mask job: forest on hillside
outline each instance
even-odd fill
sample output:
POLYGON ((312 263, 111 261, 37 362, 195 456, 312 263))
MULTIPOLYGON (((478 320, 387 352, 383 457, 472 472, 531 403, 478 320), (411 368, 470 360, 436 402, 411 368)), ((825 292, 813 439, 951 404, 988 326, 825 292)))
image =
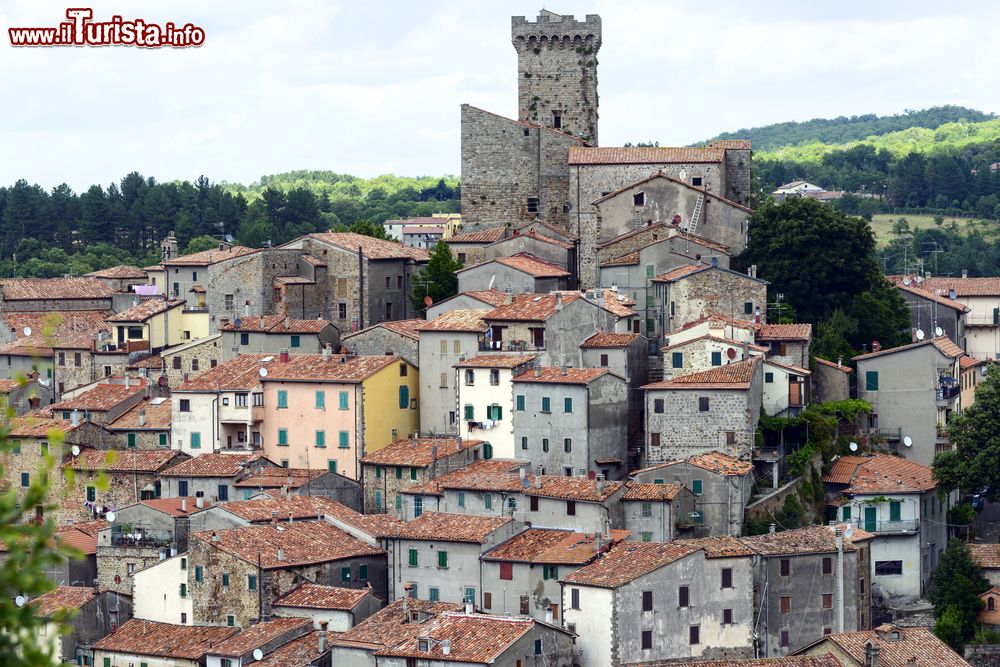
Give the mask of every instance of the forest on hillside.
POLYGON ((214 183, 203 175, 194 181, 161 182, 134 172, 105 187, 95 184, 80 194, 63 184, 49 190, 21 179, 9 187, 0 187, 0 277, 50 277, 68 274, 79 275, 118 264, 147 265, 159 260, 159 241, 174 230, 182 250, 193 251, 212 246, 215 239, 231 236, 236 242, 254 247, 283 243, 303 234, 331 229, 379 235, 385 219, 422 216, 459 210, 459 187, 456 177, 412 178, 389 175, 366 179, 329 172, 297 171, 263 178, 250 186, 214 183))

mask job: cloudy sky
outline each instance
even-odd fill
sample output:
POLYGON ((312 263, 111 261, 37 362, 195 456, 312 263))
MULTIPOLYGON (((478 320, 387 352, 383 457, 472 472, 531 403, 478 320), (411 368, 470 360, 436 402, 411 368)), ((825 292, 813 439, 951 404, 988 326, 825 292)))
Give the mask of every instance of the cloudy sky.
MULTIPOLYGON (((156 22, 194 23, 207 31, 206 45, 196 49, 77 48, 13 49, 6 36, 8 26, 53 26, 63 19, 67 4, 40 0, 0 0, 0 186, 22 177, 48 188, 65 181, 79 191, 96 182, 107 185, 134 169, 162 180, 193 179, 202 173, 216 181, 252 182, 264 174, 297 169, 324 169, 366 176, 388 173, 414 175, 459 173, 459 104, 466 102, 506 115, 516 115, 516 57, 509 40, 510 14, 535 16, 538 1, 416 0, 403 1, 241 0, 93 0, 96 20, 116 14, 156 22)), ((603 146, 653 139, 664 145, 693 143, 722 131, 783 121, 875 112, 885 114, 946 103, 1000 112, 999 5, 993 3, 873 2, 804 3, 800 2, 567 0, 547 8, 563 13, 599 13, 603 20, 603 46, 599 55, 600 135, 603 146)))

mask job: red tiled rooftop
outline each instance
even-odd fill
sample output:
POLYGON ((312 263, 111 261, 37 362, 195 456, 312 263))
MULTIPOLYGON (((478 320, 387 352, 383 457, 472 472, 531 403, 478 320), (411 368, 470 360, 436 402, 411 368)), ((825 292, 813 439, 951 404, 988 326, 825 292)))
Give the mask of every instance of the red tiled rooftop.
POLYGON ((610 372, 607 368, 566 368, 564 372, 562 367, 541 367, 537 369, 530 369, 514 377, 512 381, 527 383, 558 384, 574 384, 585 385, 610 372))
POLYGON ((129 386, 122 383, 107 383, 103 382, 93 385, 92 388, 74 397, 65 399, 48 407, 51 412, 70 411, 75 410, 93 412, 101 412, 110 410, 145 390, 146 380, 142 378, 131 379, 129 386))
POLYGON ((414 622, 403 612, 405 606, 411 614, 421 616, 434 616, 445 612, 461 610, 462 605, 457 603, 433 602, 417 599, 397 599, 340 636, 336 642, 349 642, 355 645, 366 645, 373 648, 389 645, 403 640, 408 637, 414 637, 422 631, 424 623, 414 622))
POLYGON ((395 241, 379 239, 364 235, 348 232, 328 232, 309 234, 313 238, 350 252, 357 253, 360 248, 362 254, 365 258, 374 260, 385 259, 414 259, 418 261, 425 261, 429 260, 429 254, 426 250, 407 246, 395 241))
POLYGON ((495 354, 486 354, 467 359, 459 362, 454 365, 455 368, 501 368, 512 369, 524 364, 531 363, 537 356, 533 354, 519 355, 495 354))
POLYGON ((897 289, 921 298, 933 301, 939 305, 963 313, 970 312, 970 308, 966 305, 959 301, 950 299, 949 290, 945 290, 939 295, 935 293, 934 289, 925 289, 925 285, 905 284, 902 276, 888 276, 888 279, 894 284, 897 289))
POLYGON ((484 311, 480 310, 467 310, 459 309, 445 312, 430 321, 425 321, 417 327, 417 331, 451 331, 480 333, 486 331, 487 325, 483 319, 484 311))
POLYGON ((92 586, 85 587, 60 585, 54 589, 33 599, 31 604, 36 616, 49 617, 61 610, 77 610, 95 597, 95 592, 92 586))
MULTIPOLYGON (((837 553, 836 536, 831 526, 814 525, 801 528, 741 538, 743 543, 756 553, 769 556, 782 555, 794 555, 820 553, 837 553)), ((844 540, 844 551, 856 551, 857 549, 851 540, 844 540)))
POLYGON ((582 348, 624 348, 628 346, 639 337, 639 334, 629 333, 624 334, 607 332, 597 332, 583 341, 580 346, 582 348))
POLYGON ((694 545, 679 542, 665 543, 625 541, 615 545, 606 553, 591 563, 569 574, 562 579, 566 583, 573 583, 606 588, 615 588, 697 551, 694 545))
MULTIPOLYGON (((324 652, 319 651, 319 631, 313 631, 285 644, 264 656, 262 660, 253 663, 254 667, 300 667, 313 664, 323 655, 330 651, 330 647, 324 652)), ((327 631, 327 639, 338 637, 339 633, 327 631)))
POLYGON ((714 451, 706 453, 694 455, 687 458, 686 461, 691 464, 706 470, 726 475, 743 475, 753 471, 753 464, 745 461, 741 461, 727 454, 720 452, 714 451))
POLYGON ((252 316, 239 318, 240 325, 238 328, 234 320, 219 329, 223 331, 230 331, 283 334, 312 334, 319 333, 328 326, 330 326, 330 322, 322 319, 291 319, 279 315, 271 316, 252 316))
POLYGON ((512 302, 503 304, 485 314, 484 319, 488 321, 545 321, 556 312, 559 300, 564 305, 583 297, 579 292, 561 292, 557 294, 539 294, 529 293, 510 295, 512 302))
POLYGON ((310 381, 344 383, 359 383, 383 369, 401 361, 401 357, 394 355, 345 355, 333 354, 324 360, 323 354, 307 354, 303 355, 291 355, 287 362, 273 362, 268 365, 268 375, 262 379, 266 382, 279 381, 310 381))
POLYGON ((879 646, 879 666, 884 667, 969 667, 969 664, 946 644, 935 636, 929 627, 899 627, 887 624, 872 630, 831 634, 812 645, 816 646, 828 642, 847 655, 854 664, 864 665, 868 642, 879 646), (899 633, 896 638, 892 633, 899 633))
POLYGON ((293 607, 309 609, 349 610, 354 608, 369 592, 365 589, 334 587, 305 582, 273 601, 273 606, 293 607))
POLYGON ((807 323, 795 323, 791 324, 764 324, 758 329, 757 336, 757 341, 802 341, 811 339, 812 331, 812 325, 807 323))
POLYGON ((653 147, 569 147, 568 163, 572 165, 631 164, 715 163, 720 163, 724 158, 724 148, 653 147))
POLYGON ((507 226, 497 226, 495 227, 483 228, 457 235, 444 239, 445 243, 480 243, 485 244, 492 243, 505 237, 507 230, 507 226))
POLYGON ((342 510, 354 511, 331 499, 320 496, 305 496, 293 495, 288 497, 267 495, 262 497, 246 500, 230 501, 219 507, 251 523, 262 523, 269 522, 273 519, 287 522, 290 515, 294 520, 317 519, 327 515, 337 516, 342 514, 342 510))
POLYGON ((127 265, 119 265, 99 270, 86 274, 86 277, 102 278, 109 279, 140 279, 144 280, 148 278, 147 273, 139 268, 127 265))
POLYGON ((603 502, 622 488, 623 483, 618 481, 601 481, 584 477, 574 477, 555 475, 542 475, 540 487, 538 483, 538 476, 528 475, 526 477, 531 484, 523 489, 523 494, 527 496, 572 500, 580 502, 603 502))
POLYGON ((954 288, 957 297, 982 296, 1000 296, 1000 277, 973 277, 969 278, 937 276, 938 277, 925 278, 916 286, 922 290, 933 293, 939 288, 946 297, 954 288))
POLYGON ((842 363, 838 366, 837 362, 827 360, 819 357, 815 357, 816 362, 822 365, 836 369, 846 373, 852 373, 852 368, 847 365, 842 363))
POLYGON ((365 455, 361 463, 372 465, 394 465, 414 467, 427 467, 435 460, 439 460, 461 451, 482 444, 483 440, 473 439, 439 438, 409 438, 395 441, 386 447, 365 455))
POLYGON ((259 250, 243 246, 235 245, 221 249, 215 248, 169 259, 162 262, 163 266, 182 265, 209 265, 230 259, 240 257, 258 252, 259 250))
MULTIPOLYGON (((516 562, 540 564, 557 564, 578 565, 588 563, 599 554, 598 549, 606 549, 610 547, 608 541, 600 539, 601 534, 552 529, 530 528, 519 533, 483 555, 483 560, 516 562)), ((629 537, 629 531, 621 530, 611 530, 611 545, 629 537)))
POLYGON ((205 371, 196 377, 183 382, 175 391, 184 392, 215 392, 229 390, 248 391, 258 386, 261 380, 260 369, 265 367, 271 370, 278 362, 278 355, 252 354, 242 354, 205 371))
POLYGON ((71 458, 63 467, 77 470, 92 471, 103 470, 109 472, 127 472, 156 473, 176 459, 182 459, 186 458, 179 451, 167 449, 143 450, 132 448, 126 451, 118 450, 101 450, 85 448, 81 451, 79 455, 71 458))
POLYGON ((482 543, 489 534, 513 520, 511 518, 462 514, 455 514, 439 512, 424 512, 418 517, 401 525, 397 535, 399 539, 453 542, 482 543))
POLYGON ((750 387, 761 359, 760 357, 751 357, 746 360, 716 367, 700 372, 678 377, 671 380, 645 385, 643 389, 745 389, 750 387))
POLYGON ((107 426, 108 430, 168 430, 171 426, 172 405, 170 399, 163 399, 141 400, 133 407, 107 426), (140 413, 144 413, 144 424, 140 425, 140 413))
POLYGON ((20 417, 15 417, 8 422, 10 428, 9 436, 17 438, 49 438, 52 433, 65 434, 79 427, 73 425, 71 421, 32 414, 28 414, 20 417))
POLYGON ((13 278, 0 280, 0 290, 4 301, 27 300, 44 300, 109 299, 114 292, 105 282, 93 277, 71 277, 69 278, 13 278))
POLYGON ((967 545, 972 559, 981 567, 985 569, 1000 569, 1000 544, 981 544, 971 543, 967 545))
POLYGON ((277 617, 256 624, 244 629, 238 634, 211 648, 210 654, 214 656, 223 656, 241 658, 252 651, 278 639, 285 634, 296 630, 305 631, 306 628, 311 629, 312 623, 311 619, 294 617, 277 617))
POLYGON ((109 635, 97 641, 93 646, 94 650, 178 659, 199 660, 215 646, 238 633, 240 629, 233 627, 176 625, 132 618, 109 635))
POLYGON ((403 493, 427 495, 440 495, 443 489, 493 491, 520 491, 522 486, 518 471, 521 464, 514 459, 489 459, 481 460, 425 483, 408 487, 403 493))
POLYGON ((622 497, 622 501, 638 501, 655 502, 667 500, 674 500, 683 487, 677 484, 660 484, 648 483, 628 482, 626 485, 626 490, 622 497))
POLYGON ((96 554, 97 548, 97 536, 90 533, 75 526, 70 525, 57 527, 56 540, 60 546, 71 548, 85 555, 91 555, 96 554))
POLYGON ((233 477, 249 469, 252 464, 260 458, 258 454, 240 453, 210 453, 205 453, 162 471, 160 476, 177 477, 233 477))
POLYGON ((916 493, 934 489, 936 485, 931 469, 903 458, 884 454, 877 454, 870 456, 845 456, 836 461, 829 472, 822 480, 826 483, 849 485, 843 492, 849 494, 895 493, 916 493))
POLYGON ((865 360, 914 349, 928 345, 932 345, 934 347, 945 356, 954 359, 963 355, 964 351, 956 345, 946 336, 942 336, 915 342, 864 354, 853 357, 853 361, 865 360))
POLYGON ((183 306, 185 302, 179 299, 173 299, 152 298, 143 300, 131 307, 107 318, 107 322, 120 323, 141 323, 146 321, 154 316, 175 308, 183 306))
POLYGON ((535 626, 534 619, 523 617, 508 617, 480 614, 466 614, 447 612, 425 622, 418 635, 388 646, 378 651, 377 656, 404 657, 422 661, 474 663, 479 664, 490 664, 535 626), (426 652, 420 650, 418 637, 429 636, 436 640, 426 652), (442 641, 449 641, 449 654, 443 652, 442 641))
POLYGON ((304 486, 310 481, 328 473, 326 469, 289 468, 279 467, 265 467, 255 471, 248 476, 236 482, 234 486, 238 488, 250 488, 273 489, 286 487, 290 489, 298 489, 304 486))

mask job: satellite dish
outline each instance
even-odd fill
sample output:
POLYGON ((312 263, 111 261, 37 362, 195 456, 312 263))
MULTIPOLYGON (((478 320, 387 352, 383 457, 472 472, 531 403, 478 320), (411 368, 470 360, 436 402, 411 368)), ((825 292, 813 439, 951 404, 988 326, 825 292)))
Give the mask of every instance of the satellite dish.
POLYGON ((259 648, 255 648, 252 654, 254 660, 258 661, 262 660, 263 656, 263 651, 259 648))
POLYGON ((426 295, 423 300, 424 305, 427 307, 431 306, 433 303, 433 298, 428 295, 426 295))
POLYGON ((941 327, 936 327, 935 330, 935 337, 939 337, 943 335, 943 331, 941 327))
POLYGON ((848 525, 845 530, 844 533, 844 537, 848 539, 850 539, 853 535, 854 530, 852 526, 848 525))
POLYGON ((922 341, 925 337, 925 332, 921 329, 917 329, 916 333, 916 337, 918 341, 922 341))
POLYGON ((913 442, 911 437, 906 435, 903 439, 903 443, 907 448, 912 447, 913 442))
POLYGON ((25 605, 26 601, 25 597, 21 595, 19 595, 15 597, 15 603, 17 607, 22 607, 25 605))
POLYGON ((950 300, 954 300, 957 298, 957 294, 955 290, 956 289, 951 288, 949 292, 949 298, 950 300))
POLYGON ((875 340, 873 340, 872 345, 872 350, 873 352, 877 352, 881 350, 881 345, 879 341, 875 340))
POLYGON ((907 276, 903 278, 903 283, 905 286, 909 286, 911 283, 911 282, 910 278, 907 276))
POLYGON ((265 377, 269 374, 266 368, 263 367, 259 369, 259 373, 260 377, 265 377))
POLYGON ((531 481, 526 477, 521 480, 522 482, 522 487, 526 489, 531 487, 531 481))
POLYGON ((109 523, 113 523, 116 517, 116 516, 115 512, 111 511, 110 511, 105 514, 105 518, 109 523))
POLYGON ((71 449, 72 456, 77 456, 80 454, 80 450, 79 446, 75 445, 73 445, 71 449))
POLYGON ((31 336, 32 332, 32 328, 29 326, 25 326, 23 329, 23 334, 26 336, 31 336))
POLYGON ((858 451, 858 443, 852 441, 852 442, 849 443, 849 447, 850 451, 854 452, 858 451))
POLYGON ((731 347, 727 349, 727 357, 730 359, 734 359, 736 355, 736 349, 731 347))

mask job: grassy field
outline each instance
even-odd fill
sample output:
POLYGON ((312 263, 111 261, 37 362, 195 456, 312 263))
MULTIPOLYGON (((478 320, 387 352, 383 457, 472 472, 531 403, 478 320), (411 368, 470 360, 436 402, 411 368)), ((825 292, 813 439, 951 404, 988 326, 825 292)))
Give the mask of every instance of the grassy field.
MULTIPOLYGON (((894 237, 892 230, 894 222, 901 218, 906 218, 911 230, 931 228, 935 227, 934 217, 930 215, 916 215, 878 214, 873 216, 871 226, 876 235, 877 242, 879 247, 887 245, 894 237)), ((977 229, 987 236, 996 235, 998 231, 996 222, 969 218, 958 218, 946 217, 943 226, 948 226, 953 220, 964 234, 977 229)))

